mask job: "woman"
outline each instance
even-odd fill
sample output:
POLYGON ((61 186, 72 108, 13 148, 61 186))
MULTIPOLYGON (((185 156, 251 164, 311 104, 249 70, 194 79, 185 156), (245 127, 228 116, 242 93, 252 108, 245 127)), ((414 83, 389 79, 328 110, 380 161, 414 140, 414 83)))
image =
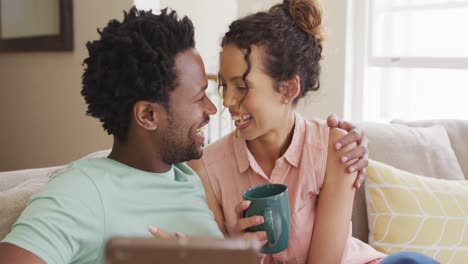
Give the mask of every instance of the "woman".
MULTIPOLYGON (((268 12, 261 12, 233 21, 222 41, 219 78, 224 106, 229 109, 237 129, 218 141, 206 147, 202 159, 189 163, 199 174, 205 186, 208 202, 220 229, 227 235, 243 234, 247 228, 263 223, 263 217, 241 218, 242 213, 249 205, 249 201, 242 201, 242 192, 256 185, 271 183, 281 183, 288 186, 291 206, 291 236, 288 249, 283 252, 265 257, 263 263, 376 263, 386 256, 350 235, 350 224, 354 192, 353 184, 356 177, 356 170, 346 171, 346 165, 354 164, 355 160, 341 162, 342 155, 356 146, 353 142, 336 152, 333 147, 347 132, 334 128, 330 129, 327 125, 315 120, 306 120, 294 111, 295 104, 310 91, 319 89, 320 62, 322 55, 321 12, 315 1, 297 0, 273 6, 268 12)), ((396 263, 406 257, 414 261, 419 258, 429 262, 407 262, 412 263, 436 263, 420 254, 404 253, 387 259, 387 263, 396 263)), ((264 231, 246 235, 265 239, 264 231)))

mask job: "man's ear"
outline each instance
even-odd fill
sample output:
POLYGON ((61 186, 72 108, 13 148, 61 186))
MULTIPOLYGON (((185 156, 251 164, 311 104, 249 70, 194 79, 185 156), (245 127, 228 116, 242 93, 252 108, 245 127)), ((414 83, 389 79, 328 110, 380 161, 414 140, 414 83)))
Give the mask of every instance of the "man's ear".
POLYGON ((286 81, 282 81, 280 84, 280 92, 283 98, 283 102, 288 102, 292 101, 299 95, 301 88, 300 81, 300 77, 297 75, 293 75, 295 76, 291 79, 286 81))
POLYGON ((156 130, 158 126, 158 119, 161 115, 160 111, 161 106, 159 104, 147 101, 137 101, 133 107, 133 115, 137 124, 144 128, 148 130, 156 130))

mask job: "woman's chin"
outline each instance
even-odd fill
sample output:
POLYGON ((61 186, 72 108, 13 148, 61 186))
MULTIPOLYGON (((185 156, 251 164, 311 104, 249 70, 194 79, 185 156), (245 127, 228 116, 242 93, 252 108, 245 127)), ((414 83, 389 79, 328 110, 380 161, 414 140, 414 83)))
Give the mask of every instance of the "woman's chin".
POLYGON ((237 135, 241 138, 247 141, 250 141, 255 139, 259 136, 257 136, 256 133, 252 133, 252 131, 242 130, 244 131, 240 130, 242 131, 237 131, 237 135))

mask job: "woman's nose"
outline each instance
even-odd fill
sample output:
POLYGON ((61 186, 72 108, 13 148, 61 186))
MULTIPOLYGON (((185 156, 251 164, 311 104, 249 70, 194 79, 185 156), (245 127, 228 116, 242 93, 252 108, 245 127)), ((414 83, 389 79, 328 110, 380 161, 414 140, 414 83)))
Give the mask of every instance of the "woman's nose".
POLYGON ((225 88, 224 86, 223 97, 223 106, 227 108, 237 105, 238 101, 237 99, 237 95, 230 89, 226 86, 225 88))

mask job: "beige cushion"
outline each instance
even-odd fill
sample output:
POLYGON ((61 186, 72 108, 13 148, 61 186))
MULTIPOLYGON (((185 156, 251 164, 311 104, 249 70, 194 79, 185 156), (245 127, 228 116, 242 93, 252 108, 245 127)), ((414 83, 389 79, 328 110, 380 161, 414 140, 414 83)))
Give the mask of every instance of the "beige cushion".
MULTIPOLYGON (((14 171, 0 172, 0 192, 8 190, 15 187, 22 183, 32 179, 41 178, 47 178, 56 171, 66 166, 57 166, 55 167, 51 167, 30 169, 18 170, 14 171)), ((102 150, 91 153, 81 158, 82 159, 87 159, 105 157, 110 153, 111 149, 105 149, 107 150, 102 150)))
MULTIPOLYGON (((454 152, 451 146, 446 130, 441 126, 437 126, 425 128, 414 128, 403 125, 397 124, 374 123, 368 122, 356 122, 355 125, 363 129, 369 139, 369 154, 370 158, 413 173, 437 178, 443 176, 448 179, 459 180, 464 179, 464 176, 454 152)), ((365 242, 368 242, 368 233, 365 198, 363 186, 356 192, 353 211, 353 236, 365 242)))
POLYGON ((416 121, 409 121, 395 120, 391 122, 393 123, 404 124, 413 127, 428 127, 436 125, 440 125, 444 126, 447 131, 451 144, 456 156, 463 171, 466 179, 468 180, 468 120, 438 120, 416 121))
POLYGON ((375 160, 382 162, 397 168, 403 170, 417 174, 430 176, 435 178, 446 177, 446 179, 459 180, 464 180, 464 175, 454 151, 452 148, 447 132, 443 126, 421 127, 409 127, 404 125, 396 124, 360 123, 369 139, 369 158, 375 160))
POLYGON ((414 251, 426 254, 442 263, 461 264, 466 264, 468 259, 468 180, 457 181, 453 180, 437 179, 421 176, 400 170, 382 163, 371 161, 367 170, 366 189, 366 202, 368 213, 370 235, 369 236, 369 244, 377 250, 386 254, 391 254, 402 251, 414 251))
POLYGON ((56 171, 64 167, 65 166, 59 166, 55 167, 51 167, 32 169, 19 170, 15 171, 0 172, 0 192, 3 192, 13 188, 27 181, 32 179, 43 178, 47 178, 56 171))

